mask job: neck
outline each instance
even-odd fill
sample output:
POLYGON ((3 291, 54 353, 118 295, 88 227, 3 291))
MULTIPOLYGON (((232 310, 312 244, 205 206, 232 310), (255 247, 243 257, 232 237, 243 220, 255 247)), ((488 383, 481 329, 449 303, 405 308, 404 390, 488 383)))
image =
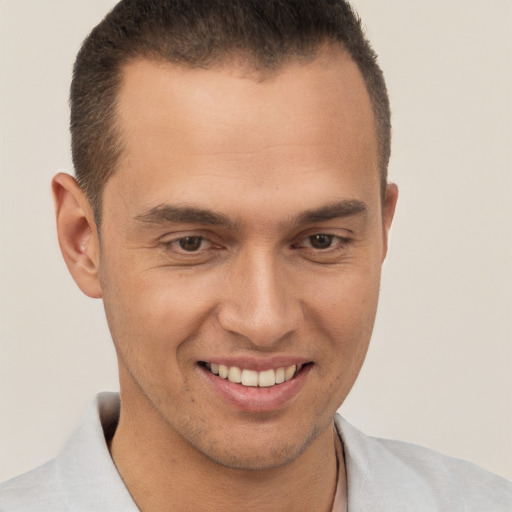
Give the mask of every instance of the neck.
MULTIPOLYGON (((284 466, 262 470, 241 470, 221 466, 198 451, 182 438, 150 407, 141 414, 132 414, 122 406, 119 424, 110 446, 112 456, 119 472, 133 499, 141 511, 187 511, 194 510, 225 511, 257 511, 266 510, 293 511, 310 510, 330 512, 336 491, 338 472, 344 490, 345 476, 344 460, 337 461, 335 442, 339 442, 333 426, 328 428, 297 458, 284 466)), ((342 451, 338 449, 338 458, 342 457, 342 451)))

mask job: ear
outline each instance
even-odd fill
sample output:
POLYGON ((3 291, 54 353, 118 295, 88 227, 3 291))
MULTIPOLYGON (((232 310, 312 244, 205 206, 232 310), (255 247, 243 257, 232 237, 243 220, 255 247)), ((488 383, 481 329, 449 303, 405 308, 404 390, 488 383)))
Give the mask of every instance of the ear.
POLYGON ((387 254, 389 241, 389 234, 395 212, 398 196, 398 188, 396 184, 391 183, 387 185, 382 212, 383 234, 383 249, 381 262, 383 262, 387 254))
POLYGON ((69 271, 83 293, 92 298, 100 298, 102 294, 98 275, 99 267, 99 240, 92 208, 83 191, 74 178, 68 174, 60 173, 52 179, 52 186, 57 226, 58 238, 61 251, 69 271))

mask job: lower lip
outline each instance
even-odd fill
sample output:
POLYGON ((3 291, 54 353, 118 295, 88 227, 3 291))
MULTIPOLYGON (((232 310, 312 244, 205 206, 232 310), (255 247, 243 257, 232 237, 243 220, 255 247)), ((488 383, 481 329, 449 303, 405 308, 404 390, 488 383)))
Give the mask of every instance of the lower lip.
POLYGON ((304 385, 312 365, 308 364, 301 369, 293 378, 283 383, 268 387, 251 387, 233 383, 212 373, 204 367, 199 367, 202 373, 215 392, 219 394, 223 399, 241 410, 251 412, 269 412, 274 411, 287 404, 297 396, 304 385))

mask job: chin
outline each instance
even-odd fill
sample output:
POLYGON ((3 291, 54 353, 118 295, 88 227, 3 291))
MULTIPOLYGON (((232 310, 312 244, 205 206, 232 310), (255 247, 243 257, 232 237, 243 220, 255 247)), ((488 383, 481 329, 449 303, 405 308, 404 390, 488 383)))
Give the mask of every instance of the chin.
POLYGON ((215 463, 234 470, 253 471, 262 471, 275 469, 286 465, 290 463, 300 456, 308 446, 270 446, 263 448, 241 447, 236 447, 231 451, 218 452, 213 450, 204 454, 215 463))
POLYGON ((197 451, 201 453, 213 462, 227 468, 235 470, 255 471, 260 470, 270 470, 284 466, 292 462, 303 454, 319 435, 321 430, 316 424, 306 431, 295 430, 280 425, 281 435, 276 435, 276 427, 268 429, 263 425, 253 425, 257 427, 246 430, 231 431, 224 429, 215 435, 205 435, 189 440, 197 451))

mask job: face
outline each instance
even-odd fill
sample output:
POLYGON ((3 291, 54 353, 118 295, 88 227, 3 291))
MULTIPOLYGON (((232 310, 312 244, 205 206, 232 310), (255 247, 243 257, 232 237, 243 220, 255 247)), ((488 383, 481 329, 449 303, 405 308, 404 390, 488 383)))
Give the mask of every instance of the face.
POLYGON ((145 417, 145 428, 160 433, 225 466, 250 469, 275 467, 294 460, 332 427, 333 415, 350 391, 366 355, 376 311, 381 268, 394 202, 393 196, 381 204, 374 123, 369 99, 357 66, 338 49, 324 49, 313 62, 289 64, 273 76, 262 76, 234 64, 206 70, 192 70, 144 61, 130 63, 125 69, 118 114, 124 152, 118 170, 105 185, 99 273, 106 313, 119 359, 123 412, 128 417, 145 417))

